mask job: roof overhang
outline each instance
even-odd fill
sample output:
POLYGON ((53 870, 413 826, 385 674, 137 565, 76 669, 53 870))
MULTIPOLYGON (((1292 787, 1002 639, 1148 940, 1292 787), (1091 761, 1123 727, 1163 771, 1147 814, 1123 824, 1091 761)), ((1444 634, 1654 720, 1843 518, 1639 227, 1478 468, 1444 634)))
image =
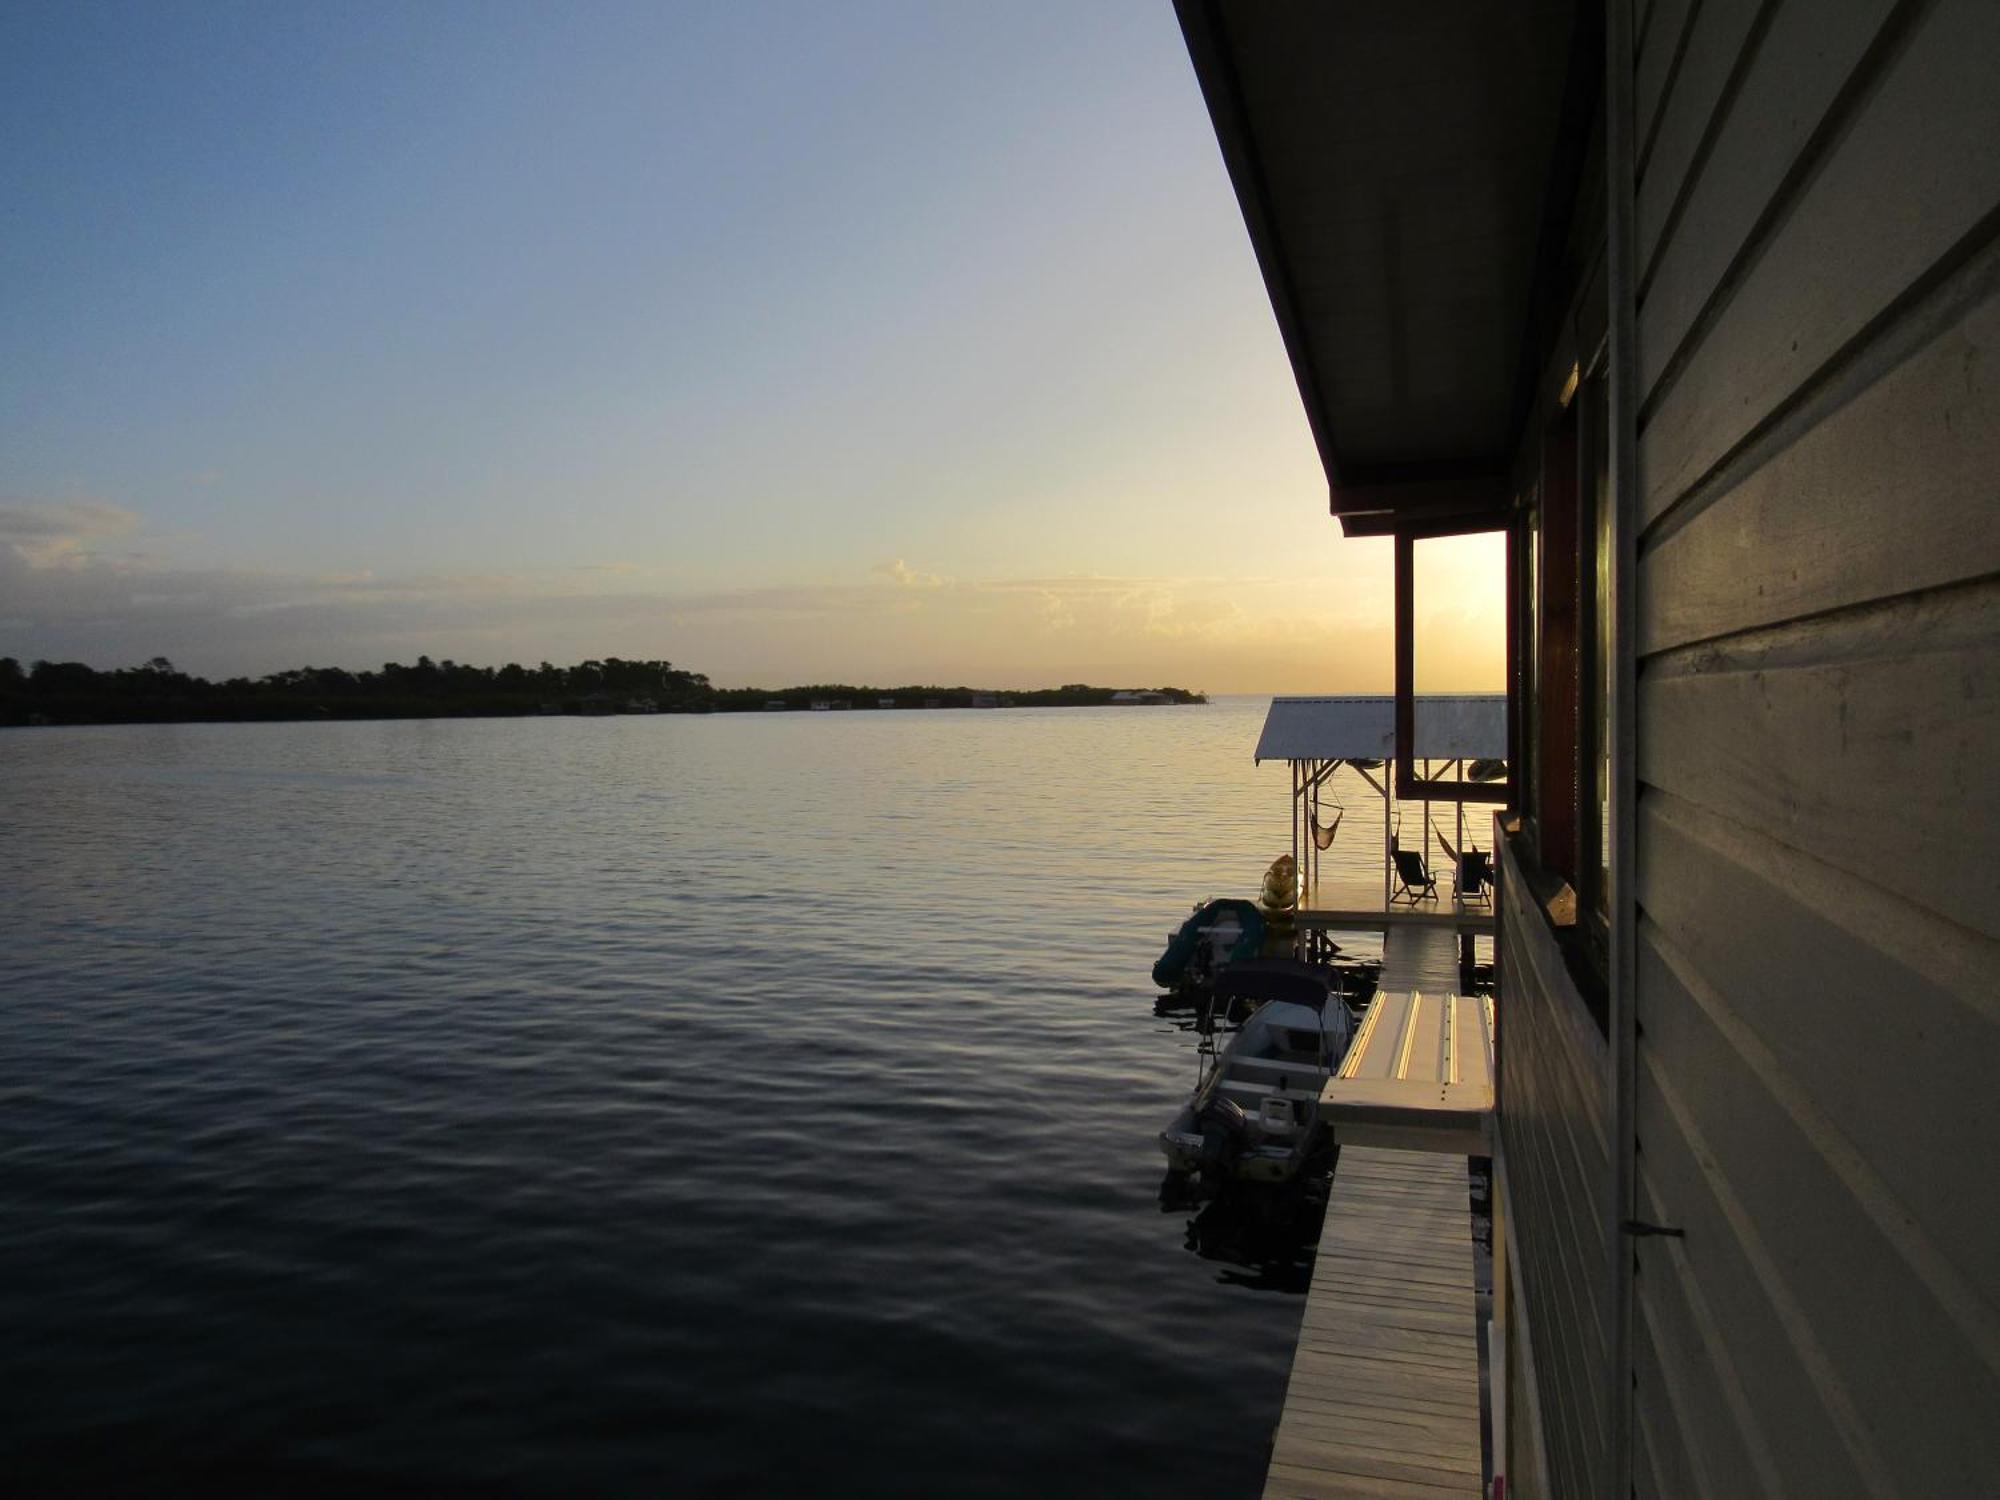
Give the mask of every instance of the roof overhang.
POLYGON ((1433 0, 1413 6, 1266 0, 1176 0, 1181 25, 1253 243, 1330 486, 1331 508, 1348 534, 1387 534, 1413 524, 1435 533, 1502 524, 1510 502, 1509 472, 1541 360, 1534 328, 1566 236, 1594 65, 1590 25, 1575 0, 1433 0))

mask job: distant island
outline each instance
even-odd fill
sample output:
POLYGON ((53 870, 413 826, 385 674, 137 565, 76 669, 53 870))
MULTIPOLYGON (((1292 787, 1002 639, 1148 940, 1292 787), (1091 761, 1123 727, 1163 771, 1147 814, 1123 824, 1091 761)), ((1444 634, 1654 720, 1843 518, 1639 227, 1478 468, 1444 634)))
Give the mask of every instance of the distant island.
POLYGON ((26 669, 13 657, 0 657, 0 725, 465 717, 1187 704, 1207 702, 1206 695, 1178 688, 1115 689, 1073 684, 1054 689, 1008 691, 936 686, 874 687, 825 683, 780 689, 714 687, 705 676, 659 660, 592 659, 572 666, 478 667, 420 656, 414 666, 388 662, 378 671, 302 667, 254 678, 239 677, 213 682, 178 670, 163 656, 136 667, 101 671, 81 663, 38 661, 26 669))

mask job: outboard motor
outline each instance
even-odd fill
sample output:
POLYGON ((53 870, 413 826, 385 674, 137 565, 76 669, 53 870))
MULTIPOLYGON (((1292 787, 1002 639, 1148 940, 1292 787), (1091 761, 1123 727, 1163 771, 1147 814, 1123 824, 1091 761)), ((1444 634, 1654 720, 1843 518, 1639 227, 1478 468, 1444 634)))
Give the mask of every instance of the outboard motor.
POLYGON ((1205 1183, 1213 1183, 1227 1177, 1246 1140, 1247 1120, 1241 1108, 1232 1099, 1216 1094, 1200 1111, 1193 1123, 1202 1140, 1199 1171, 1205 1183))

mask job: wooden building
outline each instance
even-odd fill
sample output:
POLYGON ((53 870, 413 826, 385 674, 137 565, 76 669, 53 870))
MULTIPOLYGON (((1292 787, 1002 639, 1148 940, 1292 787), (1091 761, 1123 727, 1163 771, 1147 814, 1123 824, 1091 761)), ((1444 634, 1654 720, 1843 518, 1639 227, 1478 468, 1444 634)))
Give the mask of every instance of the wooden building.
MULTIPOLYGON (((1488 530, 1507 535, 1511 776, 1499 796, 1498 1188, 1507 1350, 1494 1466, 1512 1495, 1972 1495, 2000 1486, 2000 502, 2000 5, 1990 0, 1428 0, 1410 5, 1179 0, 1180 17, 1346 533, 1396 538, 1398 697, 1410 697, 1414 559, 1427 537, 1488 530)), ((1475 785, 1419 785, 1401 714, 1398 795, 1480 798, 1475 785)))

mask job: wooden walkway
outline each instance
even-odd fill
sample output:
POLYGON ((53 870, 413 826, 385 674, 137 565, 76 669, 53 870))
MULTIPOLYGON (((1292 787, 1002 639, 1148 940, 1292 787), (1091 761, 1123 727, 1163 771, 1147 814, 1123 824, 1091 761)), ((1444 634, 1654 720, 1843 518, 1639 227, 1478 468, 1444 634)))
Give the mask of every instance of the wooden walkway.
POLYGON ((1451 929, 1431 926, 1396 926, 1385 931, 1382 968, 1377 987, 1385 991, 1419 991, 1429 996, 1460 992, 1457 937, 1451 929))
POLYGON ((1423 1500, 1480 1496, 1482 1475, 1476 1317, 1467 1163, 1463 1156, 1354 1147, 1340 1152, 1266 1487, 1265 1500, 1331 1500, 1335 1497, 1423 1500))

